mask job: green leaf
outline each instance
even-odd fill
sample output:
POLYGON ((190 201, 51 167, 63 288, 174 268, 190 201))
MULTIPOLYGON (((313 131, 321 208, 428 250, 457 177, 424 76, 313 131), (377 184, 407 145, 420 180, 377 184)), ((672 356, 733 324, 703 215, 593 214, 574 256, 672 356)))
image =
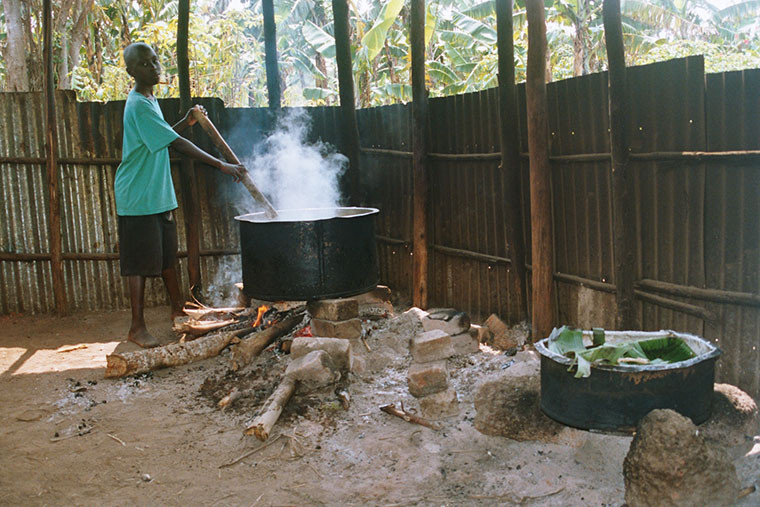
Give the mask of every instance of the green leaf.
POLYGON ((397 18, 404 4, 403 0, 390 0, 382 9, 378 18, 375 22, 370 30, 366 32, 361 41, 362 46, 367 47, 367 55, 370 62, 379 54, 382 49, 389 29, 397 18))
POLYGON ((335 58, 335 41, 332 36, 310 21, 306 20, 303 25, 302 32, 304 37, 309 44, 313 46, 315 50, 321 54, 326 58, 335 58))

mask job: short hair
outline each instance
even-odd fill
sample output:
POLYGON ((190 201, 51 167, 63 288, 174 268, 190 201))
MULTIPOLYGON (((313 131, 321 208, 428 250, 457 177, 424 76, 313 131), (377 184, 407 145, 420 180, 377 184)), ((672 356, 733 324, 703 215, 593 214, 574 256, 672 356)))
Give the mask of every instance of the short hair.
POLYGON ((124 49, 123 53, 123 57, 127 68, 131 68, 140 53, 147 50, 153 51, 151 46, 143 42, 136 42, 130 44, 124 49))

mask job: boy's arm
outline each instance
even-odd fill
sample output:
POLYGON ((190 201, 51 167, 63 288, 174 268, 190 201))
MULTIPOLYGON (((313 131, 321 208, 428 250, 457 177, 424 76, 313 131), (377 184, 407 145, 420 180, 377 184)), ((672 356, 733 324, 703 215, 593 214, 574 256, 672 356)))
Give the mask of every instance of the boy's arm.
POLYGON ((230 164, 214 157, 194 144, 190 141, 182 137, 179 137, 169 144, 170 146, 179 152, 195 159, 203 163, 219 169, 224 173, 232 176, 236 181, 240 181, 247 169, 241 163, 240 165, 230 164))
POLYGON ((193 111, 197 110, 201 111, 204 115, 208 115, 205 109, 202 105, 196 105, 189 109, 183 119, 178 122, 174 125, 172 127, 175 132, 180 133, 184 131, 188 127, 194 125, 197 121, 193 115, 193 111))

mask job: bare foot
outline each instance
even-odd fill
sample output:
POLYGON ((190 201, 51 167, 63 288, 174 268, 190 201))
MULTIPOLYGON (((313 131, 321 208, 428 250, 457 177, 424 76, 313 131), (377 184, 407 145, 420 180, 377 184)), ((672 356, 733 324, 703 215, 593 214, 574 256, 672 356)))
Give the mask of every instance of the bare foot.
POLYGON ((148 332, 146 328, 143 327, 138 329, 130 329, 127 340, 132 342, 143 348, 149 348, 158 347, 160 344, 158 340, 148 332))

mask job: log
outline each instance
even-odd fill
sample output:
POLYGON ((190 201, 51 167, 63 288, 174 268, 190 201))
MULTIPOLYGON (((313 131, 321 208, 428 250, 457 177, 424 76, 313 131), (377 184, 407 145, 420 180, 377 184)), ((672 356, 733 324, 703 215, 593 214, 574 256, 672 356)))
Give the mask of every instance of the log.
POLYGON ((305 311, 305 306, 299 308, 278 322, 263 330, 255 333, 251 336, 241 341, 232 347, 232 363, 231 368, 235 371, 249 363, 253 358, 257 356, 276 339, 286 334, 302 321, 305 311))
POLYGON ((247 435, 253 435, 261 441, 265 441, 269 436, 272 428, 279 418, 283 409, 288 402, 295 391, 297 382, 287 375, 266 401, 260 413, 246 429, 244 433, 247 435))
POLYGON ((162 368, 182 365, 216 356, 236 338, 244 335, 250 332, 250 328, 210 335, 188 342, 171 344, 159 347, 118 354, 107 355, 107 365, 105 373, 105 378, 113 378, 142 373, 162 368))
POLYGON ((423 418, 409 412, 404 409, 402 403, 400 411, 394 404, 389 404, 380 407, 380 410, 391 415, 398 417, 408 422, 421 425, 437 431, 440 429, 437 425, 423 418))

